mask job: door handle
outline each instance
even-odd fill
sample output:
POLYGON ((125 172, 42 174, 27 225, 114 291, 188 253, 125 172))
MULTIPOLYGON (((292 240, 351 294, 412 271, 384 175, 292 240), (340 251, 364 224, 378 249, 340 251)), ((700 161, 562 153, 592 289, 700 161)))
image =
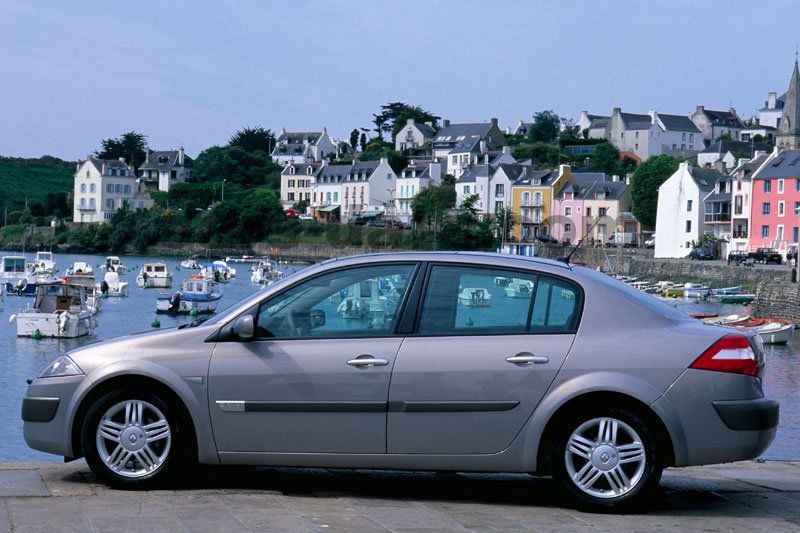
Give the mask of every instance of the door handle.
POLYGON ((518 365, 544 364, 549 362, 549 357, 545 356, 521 353, 514 356, 508 357, 505 360, 506 362, 518 365))
POLYGON ((374 366, 385 366, 389 364, 389 360, 382 358, 374 358, 370 356, 361 356, 356 358, 348 360, 347 363, 348 365, 361 368, 366 368, 374 366))

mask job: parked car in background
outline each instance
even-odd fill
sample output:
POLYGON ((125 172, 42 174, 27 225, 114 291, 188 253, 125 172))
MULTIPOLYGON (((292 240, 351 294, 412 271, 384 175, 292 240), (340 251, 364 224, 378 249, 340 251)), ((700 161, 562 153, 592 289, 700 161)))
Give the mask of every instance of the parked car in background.
POLYGON ((748 255, 746 251, 740 250, 735 250, 728 253, 727 263, 736 265, 740 264, 746 260, 748 255))
POLYGON ((313 218, 311 215, 304 213, 302 214, 301 214, 297 217, 301 220, 313 220, 313 218))
POLYGON ((558 243, 557 239, 548 234, 540 234, 537 236, 537 240, 542 243, 553 244, 558 243))
POLYGON ((765 363, 763 347, 756 333, 705 324, 621 282, 592 269, 537 258, 499 254, 414 252, 358 256, 324 261, 273 284, 206 321, 84 346, 55 358, 30 384, 22 404, 25 441, 34 449, 73 459, 83 457, 98 479, 114 487, 130 489, 157 487, 195 464, 254 465, 552 474, 582 505, 592 508, 637 507, 655 493, 663 468, 749 460, 761 455, 775 438, 779 409, 777 402, 765 398, 762 387, 765 363))
POLYGON ((291 208, 288 208, 284 210, 285 216, 288 218, 292 218, 296 219, 300 217, 300 213, 295 210, 291 208))
POLYGON ((688 257, 692 260, 713 260, 715 257, 714 245, 709 245, 707 246, 697 247, 693 248, 688 257))
POLYGON ((609 237, 606 243, 606 247, 635 247, 637 241, 635 233, 631 233, 613 232, 609 237))
POLYGON ((644 241, 644 247, 647 248, 654 248, 656 239, 656 235, 654 234, 644 241))
POLYGON ((761 262, 765 264, 782 264, 783 259, 780 253, 775 250, 770 248, 763 247, 758 249, 754 252, 750 252, 747 257, 752 259, 756 262, 761 262))

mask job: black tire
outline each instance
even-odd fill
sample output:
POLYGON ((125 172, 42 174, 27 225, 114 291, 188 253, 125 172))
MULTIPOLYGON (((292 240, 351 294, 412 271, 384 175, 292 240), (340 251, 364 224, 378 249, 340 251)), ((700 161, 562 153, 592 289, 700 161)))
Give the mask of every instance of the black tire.
POLYGON ((106 394, 96 400, 90 407, 84 419, 81 431, 81 443, 87 464, 98 479, 113 488, 129 490, 141 490, 167 486, 176 480, 178 472, 196 463, 196 456, 186 421, 172 399, 159 392, 148 391, 143 387, 125 387, 106 394), (96 438, 97 427, 105 413, 114 406, 127 400, 138 400, 146 402, 157 408, 164 416, 169 426, 170 436, 170 446, 162 463, 151 472, 138 477, 126 477, 112 470, 101 457, 96 438))
POLYGON ((657 491, 663 470, 657 452, 656 440, 652 431, 642 417, 634 411, 627 408, 610 405, 582 406, 566 416, 550 445, 548 456, 549 465, 554 479, 560 483, 573 498, 579 508, 594 511, 639 511, 647 508, 657 491), (619 496, 611 497, 598 497, 588 493, 578 487, 568 472, 566 454, 567 443, 573 432, 583 424, 597 418, 614 418, 630 426, 639 436, 644 449, 645 465, 641 476, 632 489, 619 496))

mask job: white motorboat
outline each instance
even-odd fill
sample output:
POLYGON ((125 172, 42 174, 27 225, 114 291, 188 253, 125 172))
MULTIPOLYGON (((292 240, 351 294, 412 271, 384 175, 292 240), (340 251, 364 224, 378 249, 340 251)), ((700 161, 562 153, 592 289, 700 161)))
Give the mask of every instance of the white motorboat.
POLYGON ((84 261, 75 261, 72 266, 68 268, 66 273, 67 275, 84 274, 93 274, 93 270, 92 266, 88 263, 84 261))
POLYGON ((115 272, 118 274, 122 274, 126 272, 126 268, 118 256, 107 256, 104 263, 101 267, 102 272, 115 272))
POLYGON ((56 281, 38 285, 33 306, 11 316, 10 322, 16 323, 17 335, 37 338, 42 337, 73 338, 90 334, 96 326, 96 322, 87 306, 85 286, 61 281, 56 281))
POLYGON ((226 266, 215 263, 214 263, 203 266, 200 270, 200 275, 209 280, 219 283, 227 283, 232 277, 229 270, 226 266))
POLYGON ((459 294, 458 297, 459 304, 468 307, 488 307, 491 305, 492 295, 486 288, 463 288, 459 294))
POLYGON ((157 297, 156 311, 164 313, 190 313, 194 312, 198 314, 213 313, 216 309, 222 294, 214 289, 214 283, 200 275, 192 275, 181 284, 180 290, 172 294, 162 294, 157 297))
POLYGON ((27 280, 32 270, 32 265, 30 265, 27 258, 23 256, 2 256, 2 264, 0 264, 0 280, 4 283, 15 283, 22 279, 27 280))
POLYGON ((96 283, 94 276, 90 274, 76 274, 65 276, 63 279, 67 284, 78 285, 85 287, 85 293, 86 305, 92 316, 102 308, 102 295, 101 290, 96 283))
POLYGON ((180 264, 180 267, 185 269, 196 270, 201 268, 201 265, 197 262, 195 258, 192 257, 182 261, 180 264))
POLYGON ((143 288, 167 288, 171 287, 172 281, 172 276, 166 264, 162 262, 144 263, 136 279, 137 286, 143 288))
POLYGON ((782 322, 770 322, 766 324, 752 328, 759 336, 764 344, 786 344, 792 337, 794 329, 794 324, 782 322))
POLYGON ((251 268, 251 282, 258 284, 268 285, 282 278, 283 273, 278 269, 276 264, 267 260, 262 260, 251 268))
POLYGON ((38 274, 47 274, 54 275, 57 271, 57 265, 53 257, 52 252, 46 251, 40 251, 36 253, 33 264, 34 271, 38 274))
POLYGON ((529 280, 512 279, 504 289, 506 296, 510 298, 530 298, 533 291, 533 282, 529 280))
POLYGON ((128 296, 128 289, 129 283, 120 279, 118 272, 106 272, 100 286, 101 293, 110 297, 123 297, 128 296))
POLYGON ((23 296, 34 296, 38 284, 51 282, 55 280, 54 276, 49 272, 38 272, 30 269, 26 276, 13 281, 7 281, 4 283, 5 293, 10 295, 23 296))
POLYGON ((337 311, 343 319, 351 320, 356 319, 364 319, 369 313, 369 302, 359 297, 347 297, 342 300, 337 309, 337 311))
POLYGON ((236 277, 236 269, 233 267, 228 265, 226 261, 221 260, 217 260, 211 263, 217 267, 221 267, 223 270, 227 270, 229 279, 236 277))

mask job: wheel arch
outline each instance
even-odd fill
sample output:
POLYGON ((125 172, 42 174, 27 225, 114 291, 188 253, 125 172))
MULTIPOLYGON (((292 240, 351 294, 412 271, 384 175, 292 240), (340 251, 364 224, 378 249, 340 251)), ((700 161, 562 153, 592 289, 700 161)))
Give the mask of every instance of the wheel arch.
POLYGON ((560 421, 564 419, 566 414, 586 406, 594 406, 604 404, 611 404, 615 406, 629 409, 643 418, 645 422, 653 431, 658 453, 659 461, 663 467, 675 465, 675 449, 672 437, 667 426, 659 415, 646 403, 630 395, 616 391, 607 391, 599 390, 580 394, 571 398, 560 405, 549 417, 539 440, 536 452, 536 472, 540 474, 549 474, 549 466, 547 458, 549 446, 558 431, 560 421))
POLYGON ((198 440, 197 423, 183 398, 165 383, 153 377, 140 374, 124 374, 108 377, 110 378, 92 384, 79 401, 69 426, 69 439, 73 459, 83 456, 81 441, 81 432, 83 423, 88 412, 94 402, 104 395, 114 390, 118 390, 124 387, 140 387, 145 390, 157 392, 164 395, 177 408, 179 419, 188 432, 187 440, 192 446, 191 453, 194 457, 198 458, 200 444, 198 440))

